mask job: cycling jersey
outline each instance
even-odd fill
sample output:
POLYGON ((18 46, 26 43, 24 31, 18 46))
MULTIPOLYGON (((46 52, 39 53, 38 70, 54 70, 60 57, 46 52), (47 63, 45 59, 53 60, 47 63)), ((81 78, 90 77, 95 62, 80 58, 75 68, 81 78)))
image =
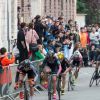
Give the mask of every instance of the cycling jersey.
POLYGON ((38 76, 37 72, 35 68, 31 62, 29 62, 31 61, 27 59, 25 60, 18 65, 17 69, 16 82, 18 82, 20 72, 21 73, 26 75, 27 73, 28 77, 29 78, 33 78, 35 82, 37 80, 38 76))
POLYGON ((51 61, 49 57, 46 57, 43 62, 43 67, 46 66, 50 67, 52 73, 58 74, 57 73, 59 69, 60 61, 55 57, 54 56, 52 60, 51 61))
POLYGON ((97 61, 100 61, 100 54, 97 58, 97 61))
POLYGON ((69 64, 67 59, 65 58, 61 61, 61 65, 62 69, 61 73, 65 72, 66 69, 70 67, 70 64, 69 64))
POLYGON ((72 56, 72 59, 75 61, 80 61, 82 58, 82 56, 80 52, 78 51, 80 50, 76 50, 72 56))

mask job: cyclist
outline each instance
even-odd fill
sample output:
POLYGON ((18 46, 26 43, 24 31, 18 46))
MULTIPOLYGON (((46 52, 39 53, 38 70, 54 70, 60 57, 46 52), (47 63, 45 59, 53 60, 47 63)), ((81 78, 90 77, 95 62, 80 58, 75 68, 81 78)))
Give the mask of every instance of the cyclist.
POLYGON ((66 78, 67 71, 68 73, 71 69, 71 67, 67 58, 65 58, 63 53, 61 52, 60 51, 57 55, 58 59, 60 60, 62 69, 61 73, 62 79, 62 85, 61 94, 64 95, 65 90, 66 78))
POLYGON ((100 65, 100 49, 95 50, 97 51, 97 56, 98 54, 96 62, 96 69, 95 67, 96 73, 95 78, 99 78, 100 76, 98 76, 98 69, 100 65))
POLYGON ((77 79, 78 75, 78 73, 80 69, 82 62, 82 56, 79 50, 80 48, 80 43, 79 42, 75 44, 75 46, 73 54, 70 60, 72 60, 72 64, 74 68, 75 65, 78 69, 76 73, 76 70, 74 74, 75 75, 75 79, 77 79))
MULTIPOLYGON (((28 59, 27 59, 23 61, 18 65, 17 70, 16 79, 15 80, 16 84, 15 89, 19 87, 22 87, 22 82, 26 74, 28 75, 28 80, 30 88, 30 100, 32 100, 33 96, 34 89, 33 88, 33 84, 34 86, 36 81, 38 77, 38 76, 37 72, 31 61, 28 59)), ((24 92, 20 92, 20 99, 23 99, 24 98, 23 93, 24 92)))
POLYGON ((57 76, 53 76, 53 99, 56 99, 56 89, 57 77, 60 73, 62 68, 61 69, 61 65, 60 62, 54 54, 55 53, 51 50, 49 50, 46 57, 43 62, 43 65, 42 65, 44 69, 44 72, 49 73, 51 72, 53 74, 57 74, 57 76))

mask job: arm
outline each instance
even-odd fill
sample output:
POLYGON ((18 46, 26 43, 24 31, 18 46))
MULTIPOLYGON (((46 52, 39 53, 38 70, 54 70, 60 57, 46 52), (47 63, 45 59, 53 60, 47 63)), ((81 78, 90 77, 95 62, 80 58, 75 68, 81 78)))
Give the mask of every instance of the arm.
POLYGON ((58 65, 59 69, 57 73, 57 77, 61 72, 62 68, 59 60, 57 60, 58 65))
POLYGON ((32 64, 30 65, 32 66, 30 66, 34 73, 35 77, 34 78, 34 82, 35 80, 35 83, 38 78, 38 74, 36 70, 32 64))
POLYGON ((34 30, 33 30, 36 40, 40 39, 39 38, 39 37, 36 31, 34 30))
POLYGON ((4 68, 8 66, 10 64, 11 64, 15 62, 15 57, 13 55, 11 59, 8 59, 8 57, 6 57, 3 59, 1 63, 2 63, 3 67, 4 68))

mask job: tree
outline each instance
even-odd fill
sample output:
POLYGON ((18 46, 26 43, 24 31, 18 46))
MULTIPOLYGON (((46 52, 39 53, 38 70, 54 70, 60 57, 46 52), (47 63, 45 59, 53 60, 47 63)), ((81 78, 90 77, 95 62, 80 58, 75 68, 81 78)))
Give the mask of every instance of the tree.
POLYGON ((87 14, 87 18, 88 22, 87 20, 88 24, 96 23, 100 23, 100 0, 78 0, 77 3, 77 12, 80 13, 86 13, 87 14))

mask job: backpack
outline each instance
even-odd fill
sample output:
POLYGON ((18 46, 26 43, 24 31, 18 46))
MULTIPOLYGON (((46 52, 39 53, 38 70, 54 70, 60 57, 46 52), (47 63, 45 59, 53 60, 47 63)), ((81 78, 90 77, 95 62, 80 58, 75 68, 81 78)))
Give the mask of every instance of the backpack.
POLYGON ((2 58, 0 62, 0 74, 3 73, 3 70, 1 62, 3 58, 2 58))

